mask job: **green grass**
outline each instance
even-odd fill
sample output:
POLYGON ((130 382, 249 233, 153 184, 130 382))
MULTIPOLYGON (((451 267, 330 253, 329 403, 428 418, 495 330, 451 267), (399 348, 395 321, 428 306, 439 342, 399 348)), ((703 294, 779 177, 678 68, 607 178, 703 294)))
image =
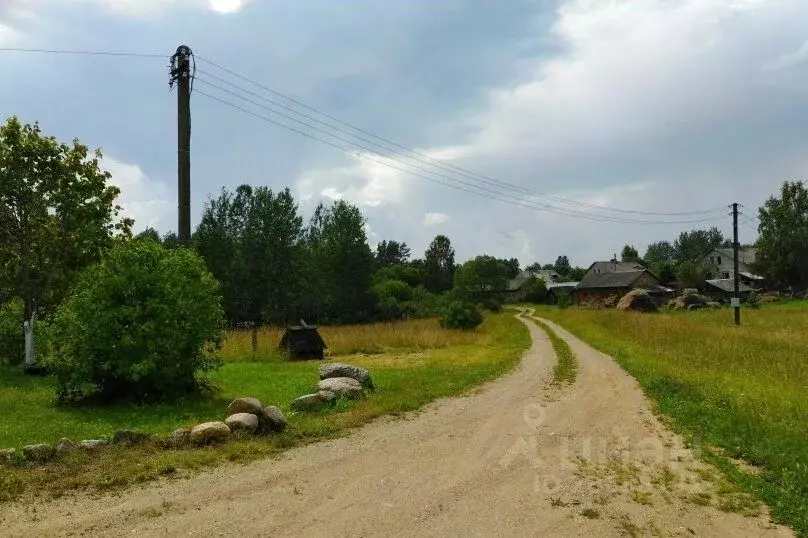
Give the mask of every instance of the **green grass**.
POLYGON ((598 349, 614 357, 620 365, 636 378, 662 414, 672 417, 672 426, 686 436, 693 445, 704 448, 701 456, 722 470, 731 482, 766 502, 771 507, 775 521, 789 525, 802 535, 808 536, 808 302, 791 302, 764 306, 757 310, 743 309, 741 327, 733 326, 731 310, 664 313, 649 315, 608 311, 542 308, 539 314, 558 323, 598 349), (731 459, 742 460, 758 468, 761 472, 750 472, 734 464, 731 459))
POLYGON ((565 340, 559 337, 551 327, 545 323, 533 317, 529 318, 547 334, 551 342, 557 357, 557 361, 554 368, 553 379, 553 383, 558 385, 564 383, 573 384, 577 375, 577 361, 574 354, 565 340))
MULTIPOLYGON (((238 438, 218 447, 165 450, 158 441, 135 448, 109 447, 96 454, 74 453, 49 464, 32 467, 0 467, 0 500, 9 500, 28 492, 59 494, 72 489, 107 490, 164 476, 184 476, 191 470, 226 461, 245 462, 272 455, 291 446, 335 436, 379 416, 416 410, 439 397, 456 395, 511 370, 531 343, 527 328, 510 314, 490 315, 476 331, 462 332, 440 330, 435 320, 390 324, 387 330, 396 330, 396 336, 354 327, 342 329, 362 340, 375 334, 378 341, 386 342, 385 352, 333 357, 370 369, 377 390, 365 401, 346 403, 306 415, 288 411, 291 399, 314 390, 320 361, 286 362, 263 356, 260 361, 249 362, 231 352, 225 365, 214 377, 222 391, 211 398, 195 397, 170 404, 61 407, 56 404, 53 380, 25 377, 14 368, 0 368, 0 407, 5 417, 0 423, 0 448, 43 442, 53 443, 63 436, 77 440, 109 437, 116 429, 137 429, 161 435, 203 421, 224 419, 226 406, 234 397, 253 396, 282 408, 290 422, 286 432, 280 435, 238 438), (424 347, 428 337, 434 348, 424 347), (388 343, 397 342, 399 350, 388 343)), ((344 343, 349 348, 350 338, 345 336, 344 343)))

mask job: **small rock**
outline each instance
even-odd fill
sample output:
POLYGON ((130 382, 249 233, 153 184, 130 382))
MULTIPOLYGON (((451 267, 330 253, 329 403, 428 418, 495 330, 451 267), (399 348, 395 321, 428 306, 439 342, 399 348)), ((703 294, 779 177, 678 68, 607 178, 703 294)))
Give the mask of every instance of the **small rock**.
POLYGON ((225 441, 230 436, 230 428, 223 422, 217 421, 199 424, 190 431, 190 440, 197 444, 207 444, 213 442, 225 441))
POLYGON ((0 464, 7 464, 11 462, 15 459, 16 455, 16 449, 12 448, 0 450, 0 464))
POLYGON ((337 395, 335 393, 328 390, 321 390, 316 393, 324 403, 330 403, 337 399, 337 395))
POLYGON ((87 450, 96 450, 101 448, 108 443, 104 440, 84 440, 79 443, 79 448, 87 450))
POLYGON ((279 432, 284 430, 288 424, 283 413, 275 406, 268 406, 263 409, 261 420, 263 424, 263 429, 266 431, 279 432))
POLYGON ((245 398, 237 398, 230 403, 227 409, 227 416, 231 416, 240 413, 250 413, 257 416, 261 416, 263 410, 261 402, 255 398, 243 397, 245 398))
POLYGON ((55 454, 55 450, 53 446, 48 444, 37 444, 33 445, 28 445, 23 447, 22 452, 26 460, 34 462, 46 462, 53 458, 55 454))
POLYGON ((329 391, 337 395, 337 397, 344 397, 350 400, 362 399, 365 395, 360 382, 352 378, 347 377, 326 378, 318 382, 317 391, 329 391))
POLYGON ((243 431, 249 433, 254 433, 257 429, 259 425, 259 417, 251 413, 238 413, 228 417, 225 422, 232 432, 243 431))
POLYGON ((191 429, 177 429, 170 434, 168 441, 170 445, 176 447, 183 446, 189 443, 190 439, 191 429))
POLYGON ((290 406, 292 410, 299 411, 310 411, 315 409, 325 403, 319 395, 320 394, 309 394, 300 397, 291 402, 290 406))
POLYGON ((77 444, 68 438, 61 438, 56 445, 56 450, 58 453, 62 453, 75 451, 78 447, 77 444))
POLYGON ((150 434, 143 432, 132 430, 120 430, 114 433, 112 441, 115 444, 126 446, 132 446, 144 443, 150 439, 150 434))
POLYGON ((319 376, 321 380, 332 378, 336 378, 345 377, 354 379, 360 383, 365 388, 371 391, 374 390, 373 382, 368 370, 357 366, 341 363, 328 363, 320 366, 318 370, 319 376))

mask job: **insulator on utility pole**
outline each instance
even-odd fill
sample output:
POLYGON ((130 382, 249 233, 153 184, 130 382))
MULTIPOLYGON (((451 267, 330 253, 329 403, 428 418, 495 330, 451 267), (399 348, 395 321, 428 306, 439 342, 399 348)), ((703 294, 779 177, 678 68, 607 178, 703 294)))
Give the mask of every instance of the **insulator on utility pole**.
POLYGON ((181 243, 190 243, 191 232, 190 217, 190 149, 191 127, 190 110, 191 66, 192 50, 188 47, 182 44, 171 58, 170 73, 170 87, 177 86, 178 108, 178 218, 178 238, 181 243))

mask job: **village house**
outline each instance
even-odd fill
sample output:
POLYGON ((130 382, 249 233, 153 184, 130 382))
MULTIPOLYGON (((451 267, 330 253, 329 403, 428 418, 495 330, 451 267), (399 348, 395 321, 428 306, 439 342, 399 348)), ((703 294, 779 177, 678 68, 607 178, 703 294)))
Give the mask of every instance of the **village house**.
POLYGON ((575 294, 576 300, 579 304, 606 299, 613 296, 621 297, 633 289, 645 289, 654 297, 661 299, 673 296, 674 290, 661 285, 657 277, 641 265, 633 262, 620 262, 616 260, 596 262, 592 264, 578 285, 575 294))
POLYGON ((531 278, 536 278, 544 281, 548 288, 559 277, 558 273, 552 270, 523 270, 513 279, 511 279, 507 282, 506 289, 503 295, 503 301, 511 303, 517 303, 523 301, 527 292, 526 285, 531 278))
MULTIPOLYGON (((702 269, 709 275, 711 280, 725 280, 733 278, 734 264, 734 253, 733 248, 717 248, 712 251, 703 258, 701 264, 702 269)), ((754 273, 754 266, 756 259, 756 249, 753 247, 739 247, 738 258, 739 282, 746 285, 751 288, 761 287, 765 278, 754 273)))

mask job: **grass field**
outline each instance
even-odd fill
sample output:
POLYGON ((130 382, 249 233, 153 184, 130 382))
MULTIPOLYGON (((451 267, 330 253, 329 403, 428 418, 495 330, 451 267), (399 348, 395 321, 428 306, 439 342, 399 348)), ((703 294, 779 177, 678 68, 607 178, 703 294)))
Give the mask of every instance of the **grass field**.
POLYGON ((696 444, 706 448, 703 455, 727 473, 730 479, 770 504, 776 521, 789 524, 802 535, 808 535, 808 302, 794 302, 743 310, 743 325, 733 326, 731 310, 645 314, 571 309, 539 308, 537 314, 556 322, 600 350, 611 355, 638 380, 662 414, 672 418, 671 425, 696 444), (760 472, 751 472, 732 463, 732 459, 742 460, 758 468, 760 472))
POLYGON ((525 326, 510 314, 490 315, 475 332, 443 331, 434 319, 357 327, 323 328, 323 337, 331 347, 332 358, 369 368, 377 389, 366 401, 339 404, 333 408, 309 414, 289 413, 289 401, 313 390, 316 385, 318 361, 288 362, 279 360, 273 349, 281 334, 277 331, 261 331, 258 354, 253 358, 250 333, 234 333, 225 346, 225 366, 214 376, 222 391, 211 398, 195 397, 171 404, 134 406, 122 404, 108 407, 57 407, 53 381, 22 376, 17 369, 0 368, 0 407, 5 417, 0 423, 0 448, 43 442, 53 443, 63 436, 76 440, 109 437, 116 429, 138 429, 159 435, 203 421, 223 419, 228 402, 238 396, 256 396, 266 404, 278 405, 287 415, 289 426, 284 434, 265 437, 234 439, 220 447, 166 450, 153 443, 134 449, 111 447, 97 454, 76 453, 45 466, 0 468, 0 500, 10 500, 26 492, 59 494, 77 488, 104 490, 168 475, 182 476, 189 470, 223 461, 247 461, 271 455, 296 444, 332 437, 379 416, 415 410, 440 397, 455 395, 511 370, 531 342, 525 326))

